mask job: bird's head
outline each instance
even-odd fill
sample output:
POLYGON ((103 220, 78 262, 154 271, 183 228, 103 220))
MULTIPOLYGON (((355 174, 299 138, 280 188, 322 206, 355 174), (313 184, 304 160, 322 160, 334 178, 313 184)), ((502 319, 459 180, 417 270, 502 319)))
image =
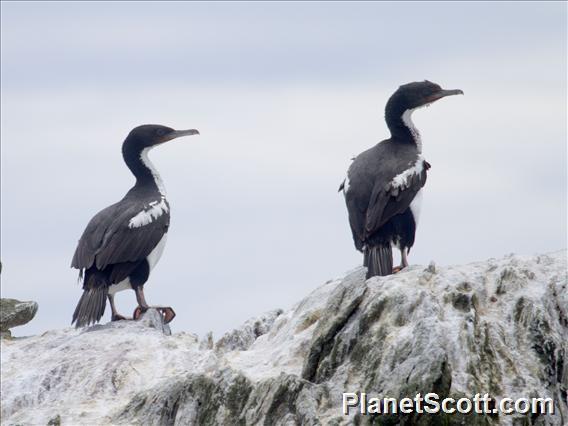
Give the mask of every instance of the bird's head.
POLYGON ((169 127, 158 125, 142 125, 133 129, 126 138, 125 143, 128 142, 129 145, 133 145, 140 149, 149 148, 180 137, 199 134, 199 131, 195 129, 183 130, 175 130, 169 127))
POLYGON ((453 95, 462 94, 463 96, 463 91, 459 89, 449 90, 442 89, 438 84, 426 80, 421 82, 413 82, 400 86, 396 92, 392 95, 387 104, 387 108, 391 107, 401 111, 410 110, 426 106, 444 97, 453 95))

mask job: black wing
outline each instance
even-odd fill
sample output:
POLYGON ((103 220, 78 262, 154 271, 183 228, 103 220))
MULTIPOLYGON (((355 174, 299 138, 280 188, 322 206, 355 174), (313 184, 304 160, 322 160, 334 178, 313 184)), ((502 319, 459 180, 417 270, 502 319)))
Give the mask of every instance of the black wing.
POLYGON ((357 156, 348 171, 348 179, 343 185, 351 230, 356 248, 361 251, 366 243, 367 239, 391 218, 407 209, 419 190, 424 186, 426 179, 426 170, 430 167, 418 153, 416 146, 396 144, 386 140, 357 156), (411 173, 412 169, 419 173, 411 173))
POLYGON ((414 166, 396 177, 387 184, 383 185, 376 183, 372 191, 365 217, 364 240, 372 235, 395 215, 403 213, 408 208, 418 192, 426 184, 427 171, 430 167, 429 163, 420 158, 417 163, 418 167, 414 166))
POLYGON ((78 243, 71 266, 78 269, 87 269, 93 266, 102 271, 110 265, 125 263, 136 263, 146 258, 156 246, 168 229, 170 217, 167 202, 163 200, 166 207, 160 214, 148 215, 152 205, 139 202, 129 203, 119 202, 99 212, 89 223, 78 243), (132 225, 132 219, 142 212, 147 213, 146 219, 142 224, 132 225))

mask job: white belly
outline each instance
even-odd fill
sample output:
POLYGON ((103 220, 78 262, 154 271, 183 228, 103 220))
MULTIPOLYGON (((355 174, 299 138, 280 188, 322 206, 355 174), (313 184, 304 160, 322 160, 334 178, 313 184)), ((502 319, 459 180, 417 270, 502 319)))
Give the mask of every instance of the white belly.
POLYGON ((127 276, 127 278, 120 282, 116 284, 112 284, 109 288, 109 295, 113 295, 118 292, 123 290, 132 289, 131 282, 130 284, 130 280, 127 276))
POLYGON ((149 255, 148 254, 147 260, 149 264, 149 267, 150 271, 152 270, 159 260, 162 254, 166 244, 167 238, 167 233, 165 233, 159 242, 149 255))
POLYGON ((412 201, 410 205, 410 209, 414 218, 415 224, 417 225, 419 219, 422 201, 422 195, 423 190, 421 189, 420 189, 412 201))
MULTIPOLYGON (((154 268, 161 256, 165 247, 167 239, 167 233, 165 233, 159 242, 146 259, 147 259, 149 266, 150 271, 154 268)), ((128 277, 120 282, 116 284, 112 284, 109 288, 109 294, 113 295, 118 292, 125 290, 132 289, 131 283, 128 277)))

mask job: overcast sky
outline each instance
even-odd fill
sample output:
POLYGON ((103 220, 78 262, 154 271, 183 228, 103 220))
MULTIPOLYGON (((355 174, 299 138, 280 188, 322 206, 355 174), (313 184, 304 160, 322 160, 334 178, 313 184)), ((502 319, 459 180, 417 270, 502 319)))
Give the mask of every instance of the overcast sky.
MULTIPOLYGON (((40 302, 35 321, 14 331, 17 336, 68 326, 81 291, 70 263, 77 241, 91 216, 122 197, 134 180, 122 162, 120 146, 128 132, 138 124, 155 123, 178 128, 198 128, 202 136, 181 139, 154 150, 151 157, 166 184, 172 216, 167 248, 145 288, 149 304, 172 305, 178 314, 171 327, 203 335, 211 329, 216 337, 250 317, 276 307, 287 308, 326 281, 362 263, 353 246, 344 201, 337 191, 352 156, 389 137, 382 113, 387 99, 401 83, 428 79, 450 89, 461 88, 466 96, 448 98, 416 113, 413 120, 422 133, 424 156, 431 164, 416 241, 409 258, 411 264, 457 264, 506 255, 542 253, 566 248, 567 163, 566 142, 566 2, 384 3, 273 3, 1 2, 2 296, 40 302)), ((119 310, 130 316, 136 304, 132 291, 118 294, 119 310)))

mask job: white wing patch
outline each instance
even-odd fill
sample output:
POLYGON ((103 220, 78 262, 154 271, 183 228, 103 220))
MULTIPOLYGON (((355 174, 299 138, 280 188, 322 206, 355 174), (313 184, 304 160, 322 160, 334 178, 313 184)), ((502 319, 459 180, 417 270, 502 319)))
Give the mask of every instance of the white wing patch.
POLYGON ((350 186, 349 171, 352 165, 352 162, 355 160, 356 156, 352 156, 350 160, 350 163, 347 169, 347 170, 344 181, 342 185, 343 189, 343 193, 345 197, 346 194, 349 190, 350 186))
POLYGON ((343 190, 344 196, 348 191, 350 186, 350 182, 348 174, 347 174, 344 181, 343 186, 343 190))
POLYGON ((409 185, 410 177, 422 174, 424 167, 424 159, 420 154, 417 159, 413 165, 404 171, 393 178, 390 185, 393 189, 397 189, 402 190, 406 189, 409 185))
POLYGON ((162 197, 160 201, 154 201, 149 203, 147 208, 143 210, 130 219, 129 224, 129 228, 137 228, 149 224, 160 217, 163 214, 168 212, 169 208, 167 204, 166 199, 162 197))

